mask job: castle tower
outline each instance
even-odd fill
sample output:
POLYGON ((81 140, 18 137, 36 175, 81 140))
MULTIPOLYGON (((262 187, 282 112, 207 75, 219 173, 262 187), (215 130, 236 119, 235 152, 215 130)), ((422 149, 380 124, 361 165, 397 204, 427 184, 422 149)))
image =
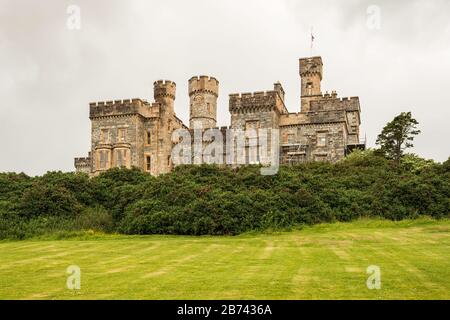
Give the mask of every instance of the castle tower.
POLYGON ((161 104, 163 111, 170 113, 174 113, 174 102, 176 94, 176 83, 168 80, 163 81, 162 79, 158 81, 154 82, 154 98, 156 102, 161 104))
POLYGON ((300 67, 299 71, 301 79, 301 112, 309 112, 309 106, 311 101, 316 99, 321 96, 321 83, 322 77, 323 65, 321 57, 312 57, 308 58, 301 58, 299 62, 300 67))
POLYGON ((206 76, 201 76, 199 77, 192 77, 189 81, 190 112, 190 128, 193 129, 195 123, 201 124, 203 129, 213 128, 216 127, 217 111, 217 101, 219 89, 219 83, 215 78, 206 76))
POLYGON ((154 101, 160 105, 160 113, 157 136, 158 138, 158 147, 156 153, 156 162, 152 162, 157 166, 159 174, 170 172, 171 168, 171 147, 172 149, 171 137, 173 129, 173 120, 175 116, 174 109, 174 103, 176 92, 176 85, 174 82, 167 80, 161 80, 154 82, 154 101))

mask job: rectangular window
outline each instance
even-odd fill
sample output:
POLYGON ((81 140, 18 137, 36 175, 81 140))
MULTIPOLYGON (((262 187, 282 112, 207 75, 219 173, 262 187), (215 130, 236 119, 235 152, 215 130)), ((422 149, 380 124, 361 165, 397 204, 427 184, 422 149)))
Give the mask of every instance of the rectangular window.
POLYGON ((308 82, 306 86, 307 90, 307 95, 312 95, 313 88, 313 84, 312 82, 308 82))
POLYGON ((101 129, 100 134, 100 142, 105 144, 109 143, 109 129, 101 129))
POLYGON ((151 172, 151 156, 146 156, 146 170, 147 172, 151 172))
POLYGON ((123 157, 122 150, 118 150, 117 153, 117 165, 118 167, 122 167, 123 165, 123 157))
POLYGON ((146 144, 150 145, 151 143, 151 135, 152 137, 151 133, 151 129, 148 129, 146 135, 146 144))
POLYGON ((327 142, 326 133, 318 133, 317 136, 317 146, 321 147, 325 147, 327 144, 327 142))
POLYGON ((107 170, 108 168, 109 154, 107 150, 102 150, 98 151, 98 169, 101 170, 107 170))
POLYGON ((126 167, 127 165, 127 150, 125 149, 118 149, 120 150, 116 150, 116 166, 119 167, 126 167))
POLYGON ((106 156, 105 151, 100 151, 100 169, 105 169, 106 165, 106 156))
POLYGON ((125 142, 126 140, 126 129, 124 128, 119 128, 118 131, 118 142, 125 142))

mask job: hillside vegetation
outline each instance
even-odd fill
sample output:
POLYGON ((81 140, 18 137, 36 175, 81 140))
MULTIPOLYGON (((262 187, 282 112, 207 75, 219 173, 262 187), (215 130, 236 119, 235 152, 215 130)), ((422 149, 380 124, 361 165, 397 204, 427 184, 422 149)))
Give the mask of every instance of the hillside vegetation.
POLYGON ((210 166, 180 166, 169 174, 153 177, 136 169, 114 169, 91 179, 85 174, 51 172, 39 177, 29 177, 24 174, 6 173, 0 174, 0 239, 22 239, 49 233, 59 233, 62 237, 69 232, 83 230, 91 230, 112 233, 135 234, 232 235, 254 230, 289 228, 301 224, 315 224, 323 222, 348 221, 363 217, 379 217, 394 220, 418 217, 424 215, 436 218, 448 217, 450 205, 450 159, 441 165, 407 154, 399 167, 370 151, 356 152, 338 164, 320 163, 311 163, 290 167, 282 167, 276 176, 262 176, 258 167, 243 167, 238 169, 210 166))

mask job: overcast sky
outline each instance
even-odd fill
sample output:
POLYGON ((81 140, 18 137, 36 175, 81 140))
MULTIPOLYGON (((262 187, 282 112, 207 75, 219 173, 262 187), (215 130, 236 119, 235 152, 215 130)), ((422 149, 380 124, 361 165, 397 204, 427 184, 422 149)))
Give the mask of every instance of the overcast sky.
POLYGON ((192 75, 214 75, 220 82, 218 125, 229 125, 228 98, 229 93, 271 90, 275 81, 280 81, 285 88, 288 110, 298 112, 300 108, 300 81, 298 73, 298 58, 310 55, 310 31, 312 26, 316 38, 313 54, 322 56, 324 64, 323 91, 337 90, 340 96, 360 96, 362 111, 362 136, 366 134, 371 148, 383 126, 401 111, 412 111, 423 133, 416 138, 414 152, 424 157, 444 161, 449 157, 450 111, 450 0, 311 1, 289 0, 174 0, 168 1, 126 0, 38 0, 0 0, 0 132, 1 142, 0 170, 40 174, 50 170, 73 171, 73 157, 86 156, 90 147, 89 102, 138 97, 153 100, 152 88, 154 80, 167 79, 177 82, 176 113, 188 124, 188 108, 187 81, 192 75), (76 4, 81 10, 80 30, 67 27, 67 7, 76 4), (380 9, 380 22, 378 26, 376 7, 380 9))

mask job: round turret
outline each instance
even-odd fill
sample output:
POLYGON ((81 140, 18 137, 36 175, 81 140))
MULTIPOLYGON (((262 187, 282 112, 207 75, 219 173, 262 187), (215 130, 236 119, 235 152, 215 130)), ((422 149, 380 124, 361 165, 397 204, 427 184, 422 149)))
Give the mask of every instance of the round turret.
POLYGON ((161 104, 164 107, 173 111, 175 97, 176 95, 176 83, 168 80, 159 80, 154 82, 154 98, 156 102, 161 104))
POLYGON ((189 81, 190 112, 190 128, 201 126, 204 129, 212 128, 216 127, 217 109, 217 100, 219 92, 219 84, 218 80, 212 77, 204 76, 197 77, 192 77, 189 81))
POLYGON ((176 83, 172 81, 168 80, 159 80, 154 82, 154 96, 155 100, 162 97, 169 97, 175 100, 176 90, 176 83))

